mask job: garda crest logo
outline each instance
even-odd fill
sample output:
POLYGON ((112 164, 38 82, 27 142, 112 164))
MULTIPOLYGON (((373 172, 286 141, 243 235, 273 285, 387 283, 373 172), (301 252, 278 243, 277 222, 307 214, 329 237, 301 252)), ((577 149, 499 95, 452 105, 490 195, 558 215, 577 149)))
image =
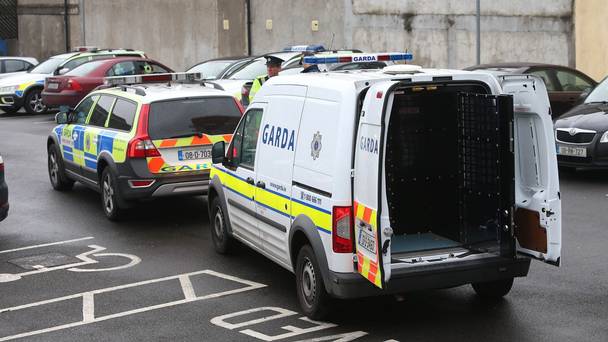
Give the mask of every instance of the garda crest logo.
POLYGON ((318 130, 317 133, 314 134, 313 139, 311 143, 311 155, 314 161, 315 160, 320 157, 319 156, 320 152, 322 148, 322 144, 321 139, 322 141, 322 136, 318 130))

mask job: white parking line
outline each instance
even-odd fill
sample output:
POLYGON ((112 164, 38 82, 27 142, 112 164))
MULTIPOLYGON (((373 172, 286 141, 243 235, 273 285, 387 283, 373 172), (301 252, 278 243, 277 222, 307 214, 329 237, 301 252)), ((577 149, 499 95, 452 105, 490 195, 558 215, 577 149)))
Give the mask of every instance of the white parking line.
POLYGON ((0 251, 0 254, 8 253, 13 252, 19 251, 44 247, 70 243, 92 239, 95 237, 85 237, 81 238, 75 239, 55 242, 43 244, 36 245, 23 247, 7 250, 0 251))
POLYGON ((18 334, 9 336, 0 337, 0 342, 20 338, 32 336, 79 326, 140 313, 187 303, 226 296, 243 292, 255 290, 266 286, 266 285, 232 276, 209 270, 200 271, 165 277, 117 286, 84 292, 8 308, 0 309, 0 318, 3 313, 15 311, 68 300, 78 298, 82 298, 82 310, 83 316, 81 321, 18 334), (121 312, 104 316, 96 317, 94 307, 94 295, 109 292, 175 279, 180 280, 184 299, 121 312), (239 288, 205 295, 200 297, 196 296, 189 277, 201 274, 205 274, 240 283, 247 286, 239 288))

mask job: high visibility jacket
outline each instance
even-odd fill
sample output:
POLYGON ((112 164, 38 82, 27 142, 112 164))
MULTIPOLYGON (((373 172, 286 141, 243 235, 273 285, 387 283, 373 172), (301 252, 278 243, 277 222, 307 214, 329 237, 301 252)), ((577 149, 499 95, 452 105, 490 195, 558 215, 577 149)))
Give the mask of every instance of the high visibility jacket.
POLYGON ((263 83, 269 79, 269 75, 263 75, 254 79, 252 86, 249 92, 249 103, 251 103, 252 102, 255 95, 259 90, 263 84, 263 83))

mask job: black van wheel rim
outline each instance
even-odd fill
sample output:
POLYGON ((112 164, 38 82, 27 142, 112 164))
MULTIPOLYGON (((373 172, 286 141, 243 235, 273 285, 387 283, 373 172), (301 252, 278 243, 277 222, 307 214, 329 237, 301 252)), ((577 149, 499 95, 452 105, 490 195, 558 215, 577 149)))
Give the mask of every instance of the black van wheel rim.
POLYGON ((223 224, 224 226, 223 220, 223 216, 222 209, 218 207, 217 210, 214 220, 214 228, 215 234, 216 236, 219 241, 223 241, 223 224))
POLYGON ((302 294, 306 302, 311 307, 314 300, 316 292, 316 277, 313 265, 309 258, 305 258, 304 264, 302 268, 301 281, 302 294))

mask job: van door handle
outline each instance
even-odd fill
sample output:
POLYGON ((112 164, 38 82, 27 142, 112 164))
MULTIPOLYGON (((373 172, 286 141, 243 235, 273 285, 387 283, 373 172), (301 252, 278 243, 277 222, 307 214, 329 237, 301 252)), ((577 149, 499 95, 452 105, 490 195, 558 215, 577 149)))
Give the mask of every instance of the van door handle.
POLYGON ((262 189, 265 189, 265 183, 261 181, 258 181, 256 185, 258 187, 262 189))
POLYGON ((248 177, 246 180, 246 182, 252 185, 256 184, 255 183, 254 179, 252 177, 248 177))

